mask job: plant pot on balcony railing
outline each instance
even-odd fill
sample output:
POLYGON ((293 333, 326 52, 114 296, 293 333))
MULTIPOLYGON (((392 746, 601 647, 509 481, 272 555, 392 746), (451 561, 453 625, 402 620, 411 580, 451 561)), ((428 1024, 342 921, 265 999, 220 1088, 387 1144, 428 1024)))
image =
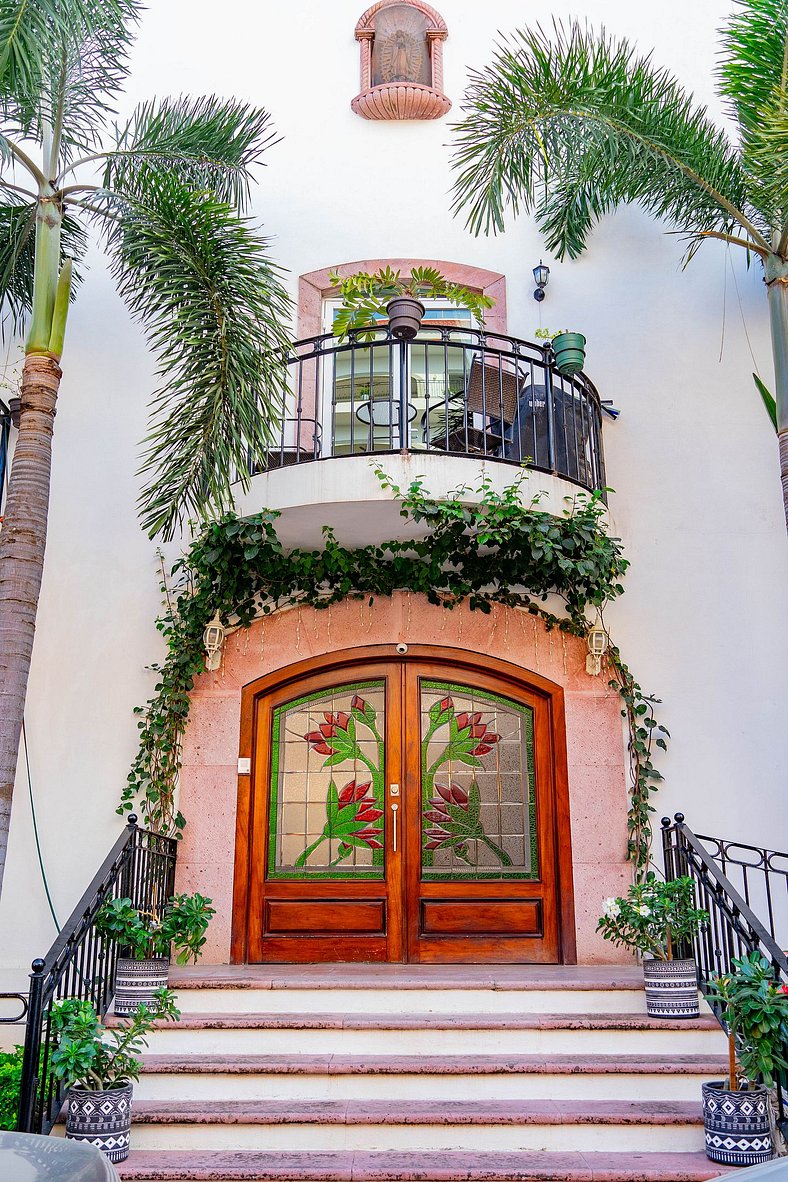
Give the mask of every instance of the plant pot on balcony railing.
MULTIPOLYGON (((129 1021, 110 1028, 104 1027, 91 1003, 81 998, 68 998, 54 1004, 50 1015, 49 1032, 52 1043, 51 1065, 55 1077, 69 1088, 66 1100, 66 1137, 95 1145, 113 1162, 122 1162, 129 1155, 133 1089, 131 1082, 139 1076, 140 1064, 137 1057, 145 1048, 156 1017, 143 1006, 138 1007, 129 1021)), ((171 991, 161 990, 156 999, 157 1013, 171 1020, 180 1018, 171 991)))
POLYGON ((572 376, 582 371, 585 363, 585 351, 586 339, 583 334, 572 332, 563 332, 554 337, 552 341, 552 346, 558 371, 562 376, 572 376))
POLYGON ((626 898, 607 898, 597 929, 607 940, 642 954, 647 1014, 659 1018, 698 1018, 699 1000, 696 962, 690 958, 673 959, 674 948, 687 944, 709 920, 708 912, 695 908, 694 882, 688 876, 664 882, 650 872, 644 881, 630 886, 626 898))
POLYGON ((420 329, 425 311, 425 305, 416 299, 408 296, 398 296, 387 303, 386 307, 391 335, 400 340, 413 340, 420 329))
POLYGON ((135 907, 130 898, 107 899, 96 918, 96 929, 101 935, 114 941, 128 956, 118 957, 114 1011, 117 1016, 126 1016, 134 1012, 140 1003, 155 1011, 157 993, 167 985, 171 950, 174 950, 177 963, 182 964, 197 960, 205 943, 205 934, 209 921, 215 913, 211 899, 196 894, 173 896, 160 908, 143 911, 135 907))

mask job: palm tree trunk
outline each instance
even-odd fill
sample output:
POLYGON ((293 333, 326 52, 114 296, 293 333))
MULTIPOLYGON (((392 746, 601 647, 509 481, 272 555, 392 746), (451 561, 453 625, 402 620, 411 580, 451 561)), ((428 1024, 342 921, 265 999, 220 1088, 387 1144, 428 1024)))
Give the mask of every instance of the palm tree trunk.
POLYGON ((22 377, 19 433, 10 474, 4 521, 0 533, 0 892, 4 873, 12 799, 45 552, 51 471, 51 444, 61 370, 54 358, 44 354, 29 354, 25 360, 22 377))
MULTIPOLYGON (((783 272, 770 280, 770 271, 767 265, 767 285, 775 376, 775 396, 780 465, 786 529, 788 529, 788 278, 783 272)), ((781 272, 785 271, 786 266, 783 262, 781 272)))

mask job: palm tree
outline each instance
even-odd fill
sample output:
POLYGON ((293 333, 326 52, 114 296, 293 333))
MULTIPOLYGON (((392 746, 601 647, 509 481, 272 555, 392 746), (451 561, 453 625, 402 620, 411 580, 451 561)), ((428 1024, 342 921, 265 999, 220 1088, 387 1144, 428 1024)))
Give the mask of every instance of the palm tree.
POLYGON ((735 0, 737 8, 723 29, 717 85, 738 128, 738 142, 732 142, 668 71, 657 67, 625 41, 592 32, 577 22, 554 24, 551 35, 537 27, 516 32, 498 46, 490 67, 471 74, 462 121, 456 125, 454 209, 466 211, 468 226, 476 233, 503 230, 505 210, 534 212, 548 247, 560 257, 580 255, 595 221, 621 203, 635 202, 685 236, 687 261, 706 239, 718 239, 758 256, 764 266, 774 359, 776 399, 756 380, 778 434, 784 506, 788 528, 788 3, 784 0, 735 0))
POLYGON ((150 428, 142 464, 141 518, 148 532, 170 538, 183 518, 226 505, 234 474, 246 471, 247 454, 259 460, 270 441, 270 421, 280 402, 290 303, 266 245, 244 216, 253 170, 274 138, 266 111, 210 97, 153 100, 139 106, 125 125, 112 126, 113 107, 128 74, 128 55, 140 11, 137 0, 0 0, 0 290, 4 328, 27 333, 21 384, 21 415, 0 540, 0 887, 4 868, 11 802, 45 550, 53 431, 67 312, 90 228, 96 227, 110 257, 117 284, 159 360, 159 389, 152 395, 150 428))

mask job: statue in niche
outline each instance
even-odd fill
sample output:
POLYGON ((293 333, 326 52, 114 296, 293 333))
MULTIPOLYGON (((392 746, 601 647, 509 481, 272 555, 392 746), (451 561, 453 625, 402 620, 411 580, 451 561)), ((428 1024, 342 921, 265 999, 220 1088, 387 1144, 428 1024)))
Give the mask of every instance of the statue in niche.
POLYGON ((430 57, 426 34, 427 22, 423 14, 410 6, 402 4, 392 6, 380 12, 376 21, 372 53, 372 85, 407 82, 429 86, 432 82, 430 57))

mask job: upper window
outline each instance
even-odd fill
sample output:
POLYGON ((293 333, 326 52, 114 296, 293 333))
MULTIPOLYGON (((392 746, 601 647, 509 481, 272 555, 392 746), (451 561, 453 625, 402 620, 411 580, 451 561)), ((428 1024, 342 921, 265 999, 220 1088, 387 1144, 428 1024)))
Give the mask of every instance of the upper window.
POLYGON ((448 34, 445 23, 435 10, 417 0, 382 0, 366 11, 357 24, 355 34, 361 49, 361 90, 351 104, 354 111, 365 118, 376 120, 438 119, 449 110, 451 103, 443 93, 442 44, 448 34))

